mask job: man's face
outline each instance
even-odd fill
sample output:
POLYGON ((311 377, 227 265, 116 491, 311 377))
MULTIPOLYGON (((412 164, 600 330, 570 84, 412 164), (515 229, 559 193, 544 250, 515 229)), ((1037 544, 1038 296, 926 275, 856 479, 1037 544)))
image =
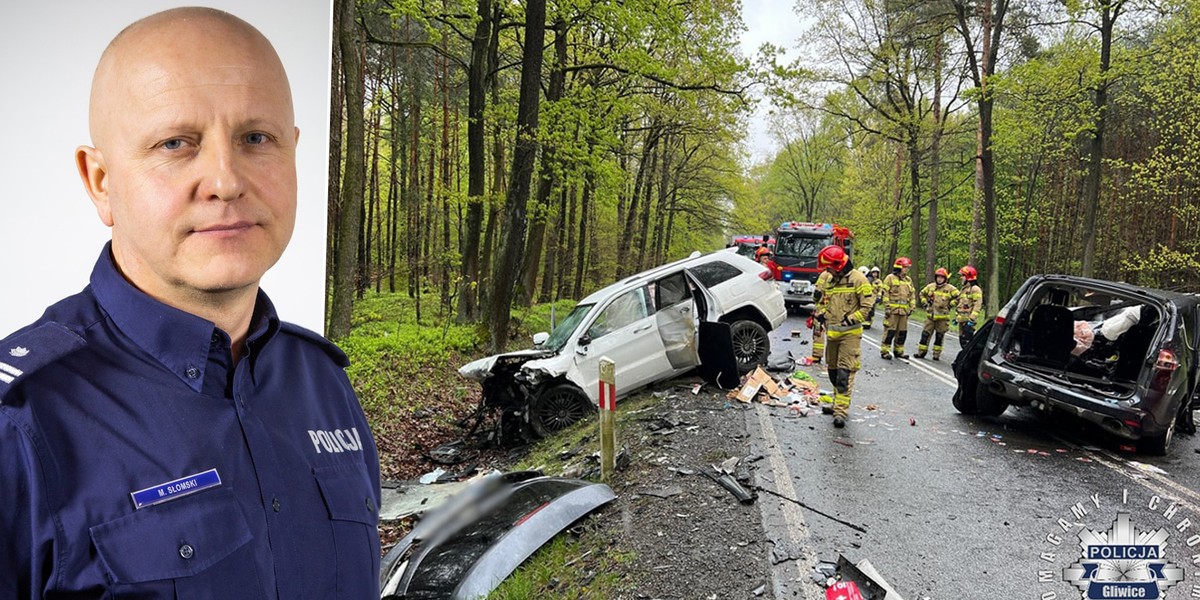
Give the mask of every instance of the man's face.
POLYGON ((941 275, 935 275, 935 281, 937 285, 942 285, 947 282, 946 281, 946 277, 945 277, 941 275))
POLYGON ((113 252, 120 270, 138 287, 161 300, 255 287, 263 274, 279 259, 291 236, 295 220, 296 198, 295 148, 297 137, 286 76, 268 45, 224 27, 201 28, 192 23, 181 31, 165 28, 138 36, 116 52, 106 73, 103 62, 97 74, 100 98, 93 94, 93 150, 81 148, 76 158, 102 220, 113 229, 113 252))

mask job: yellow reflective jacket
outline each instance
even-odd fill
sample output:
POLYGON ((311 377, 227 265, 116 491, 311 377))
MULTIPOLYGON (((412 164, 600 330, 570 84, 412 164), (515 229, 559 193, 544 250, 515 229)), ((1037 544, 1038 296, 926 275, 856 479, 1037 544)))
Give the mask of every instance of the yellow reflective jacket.
POLYGON ((927 307, 931 317, 936 320, 949 319, 951 309, 958 299, 960 294, 958 289, 948 282, 939 285, 935 282, 930 282, 920 293, 921 303, 927 307))
POLYGON ((905 315, 911 314, 915 306, 916 293, 911 277, 891 273, 884 278, 881 287, 886 309, 891 313, 905 315))
POLYGON ((824 297, 829 288, 833 278, 832 274, 828 271, 822 271, 819 275, 814 285, 814 297, 815 303, 814 316, 822 316, 824 313, 823 305, 824 297))
POLYGON ((822 308, 826 321, 829 332, 861 332, 861 326, 874 302, 874 292, 871 284, 861 272, 852 269, 839 277, 834 275, 822 299, 822 308))
POLYGON ((981 288, 977 285, 973 283, 969 283, 961 290, 957 305, 958 322, 977 321, 982 311, 983 304, 982 300, 983 296, 981 288))

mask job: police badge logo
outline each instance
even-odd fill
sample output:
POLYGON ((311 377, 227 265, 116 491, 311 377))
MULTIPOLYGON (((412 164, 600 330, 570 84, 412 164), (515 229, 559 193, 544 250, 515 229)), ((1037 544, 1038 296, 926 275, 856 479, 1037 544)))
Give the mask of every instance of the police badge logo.
POLYGON ((1119 512, 1110 530, 1100 531, 1085 529, 1078 534, 1082 551, 1082 560, 1063 570, 1063 579, 1081 590, 1083 600, 1109 600, 1133 598, 1151 600, 1164 598, 1167 590, 1184 579, 1183 569, 1165 560, 1166 541, 1170 534, 1163 528, 1140 533, 1131 526, 1129 512, 1119 512))

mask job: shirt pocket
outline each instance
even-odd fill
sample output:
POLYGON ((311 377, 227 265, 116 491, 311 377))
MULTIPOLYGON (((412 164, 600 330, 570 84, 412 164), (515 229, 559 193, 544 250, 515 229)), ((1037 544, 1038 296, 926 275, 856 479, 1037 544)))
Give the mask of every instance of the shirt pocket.
POLYGON ((100 562, 112 586, 113 598, 177 598, 181 600, 196 600, 208 598, 261 598, 262 585, 248 544, 253 538, 246 520, 231 490, 217 489, 142 509, 118 519, 91 527, 89 531, 100 562))
POLYGON ((338 598, 359 598, 378 597, 378 571, 379 559, 378 512, 376 495, 363 463, 349 463, 316 467, 314 474, 327 509, 334 543, 334 553, 337 576, 336 586, 338 598))

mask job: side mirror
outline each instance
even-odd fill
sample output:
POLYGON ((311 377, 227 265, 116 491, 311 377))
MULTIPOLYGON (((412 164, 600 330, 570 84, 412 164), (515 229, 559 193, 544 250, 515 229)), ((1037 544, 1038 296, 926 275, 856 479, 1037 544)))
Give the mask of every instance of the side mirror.
POLYGON ((541 346, 547 341, 549 337, 549 333, 545 332, 538 332, 533 335, 532 339, 535 346, 541 346))
POLYGON ((589 345, 593 341, 589 334, 585 333, 578 338, 577 343, 577 347, 585 347, 589 345))

